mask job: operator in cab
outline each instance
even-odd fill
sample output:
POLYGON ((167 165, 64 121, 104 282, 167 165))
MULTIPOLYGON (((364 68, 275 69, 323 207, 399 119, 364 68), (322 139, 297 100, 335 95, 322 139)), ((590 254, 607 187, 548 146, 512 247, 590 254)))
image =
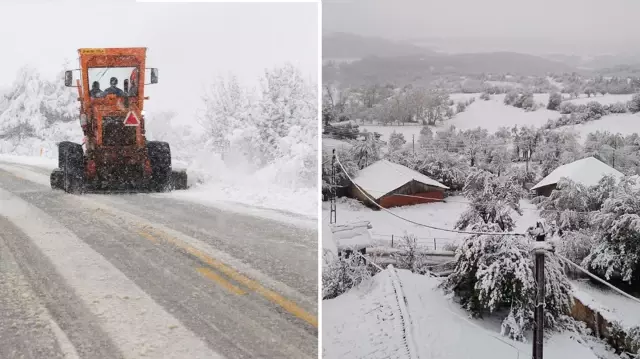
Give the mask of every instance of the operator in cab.
POLYGON ((123 91, 117 87, 117 85, 118 81, 116 77, 112 77, 110 80, 110 87, 104 90, 104 95, 115 94, 116 96, 123 97, 124 95, 124 91, 123 91))
POLYGON ((95 98, 98 97, 102 97, 102 92, 98 81, 94 81, 92 84, 92 88, 90 91, 90 96, 95 98))

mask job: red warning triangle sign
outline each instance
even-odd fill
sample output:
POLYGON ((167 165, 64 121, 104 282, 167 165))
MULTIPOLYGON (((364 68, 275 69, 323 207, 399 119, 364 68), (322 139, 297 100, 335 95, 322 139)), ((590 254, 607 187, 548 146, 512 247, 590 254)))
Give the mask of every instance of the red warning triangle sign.
POLYGON ((139 126, 140 123, 138 118, 134 112, 132 111, 130 111, 128 115, 126 117, 124 121, 124 125, 127 126, 139 126))

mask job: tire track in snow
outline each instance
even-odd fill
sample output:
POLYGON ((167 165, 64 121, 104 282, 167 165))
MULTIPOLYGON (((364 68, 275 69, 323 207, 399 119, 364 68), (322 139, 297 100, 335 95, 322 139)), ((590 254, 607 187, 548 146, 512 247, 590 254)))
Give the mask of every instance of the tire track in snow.
POLYGON ((197 358, 207 359, 222 358, 219 354, 209 349, 205 343, 194 334, 183 327, 177 319, 167 312, 142 290, 109 262, 49 215, 0 187, 0 214, 8 219, 18 228, 25 233, 73 288, 87 307, 99 320, 101 325, 126 358, 159 357, 170 359, 197 358))
POLYGON ((401 282, 396 270, 391 264, 388 268, 390 278, 396 297, 399 313, 400 311, 400 320, 402 324, 403 337, 402 341, 406 349, 407 354, 410 359, 419 359, 417 348, 412 329, 412 324, 410 315, 407 306, 408 302, 403 290, 401 282))

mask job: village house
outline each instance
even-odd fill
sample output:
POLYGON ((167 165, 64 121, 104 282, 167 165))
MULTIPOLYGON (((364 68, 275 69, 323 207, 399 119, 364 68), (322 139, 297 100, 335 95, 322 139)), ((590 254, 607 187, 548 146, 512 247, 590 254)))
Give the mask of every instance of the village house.
POLYGON ((372 198, 379 205, 385 208, 443 201, 445 192, 449 188, 425 175, 401 165, 384 160, 380 160, 360 171, 355 178, 349 189, 350 196, 373 208, 378 208, 368 197, 372 198))
POLYGON ((588 157, 559 167, 530 189, 535 192, 537 196, 543 196, 548 197, 556 187, 558 183, 563 177, 586 186, 592 186, 597 184, 604 176, 611 175, 618 179, 622 178, 624 175, 620 172, 597 159, 593 157, 588 157))

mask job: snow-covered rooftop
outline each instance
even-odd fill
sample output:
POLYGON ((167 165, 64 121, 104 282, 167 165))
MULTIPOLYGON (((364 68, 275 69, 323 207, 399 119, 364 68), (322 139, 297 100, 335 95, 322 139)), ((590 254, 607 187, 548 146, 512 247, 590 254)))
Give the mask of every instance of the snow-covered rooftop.
POLYGON ((354 249, 356 250, 373 246, 373 241, 369 230, 371 227, 370 222, 366 221, 362 221, 358 222, 354 222, 346 224, 336 225, 338 224, 331 225, 331 230, 336 247, 340 250, 347 249, 354 249))
POLYGON ((534 190, 549 185, 555 184, 559 182, 561 178, 567 178, 575 182, 588 186, 596 185, 605 175, 612 175, 618 179, 624 176, 622 173, 593 157, 588 157, 559 167, 552 172, 535 186, 530 189, 534 190))
POLYGON ((354 179, 355 183, 376 199, 377 199, 413 180, 427 185, 444 189, 448 189, 448 187, 429 177, 418 172, 401 165, 390 162, 386 160, 381 160, 361 170, 354 179))

